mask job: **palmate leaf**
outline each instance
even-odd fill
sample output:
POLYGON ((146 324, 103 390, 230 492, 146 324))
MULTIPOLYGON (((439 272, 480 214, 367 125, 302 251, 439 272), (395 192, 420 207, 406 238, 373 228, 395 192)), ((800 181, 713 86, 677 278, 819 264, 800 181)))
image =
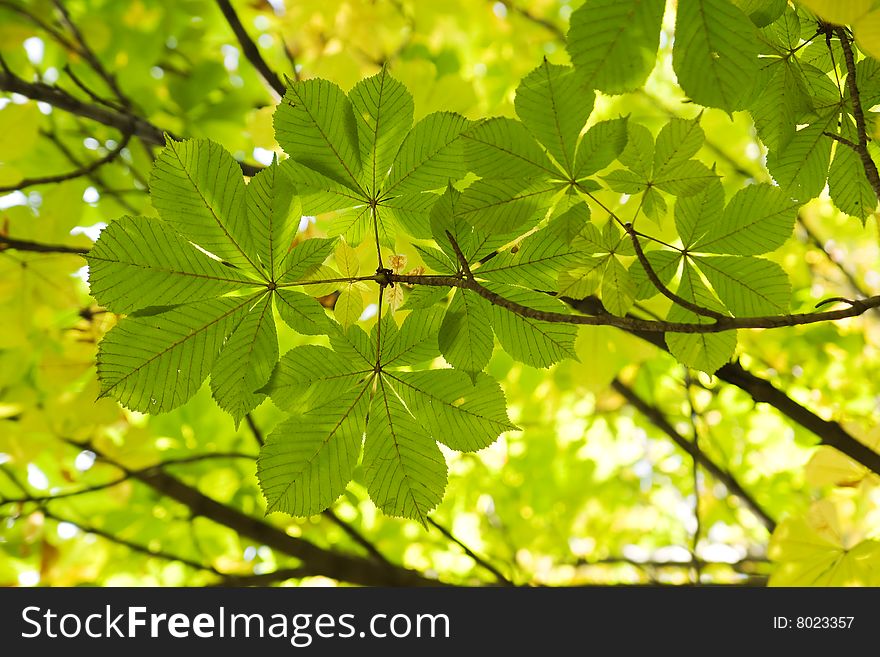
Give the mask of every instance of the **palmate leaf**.
POLYGON ((243 271, 225 266, 208 256, 170 228, 165 222, 149 217, 123 217, 110 224, 101 234, 100 239, 87 256, 90 270, 90 291, 99 303, 114 312, 127 313, 153 305, 175 305, 226 294, 246 286, 260 284, 243 271))
POLYGON ((458 114, 442 112, 428 115, 413 126, 413 102, 410 92, 384 68, 379 73, 361 81, 346 95, 340 88, 325 80, 293 81, 275 113, 276 137, 291 159, 282 166, 303 199, 303 210, 315 214, 330 211, 348 211, 332 225, 332 234, 343 235, 354 245, 378 231, 381 245, 394 248, 398 227, 415 237, 426 237, 430 205, 437 199, 433 192, 462 177, 466 174, 460 137, 472 124, 458 114))
POLYGON ((593 108, 594 96, 591 87, 585 85, 572 68, 551 64, 545 58, 544 63, 521 80, 516 92, 515 101, 516 113, 528 129, 547 149, 564 171, 571 175, 575 169, 575 157, 579 136, 593 108))
POLYGON ((269 435, 258 462, 258 476, 271 511, 283 511, 295 515, 311 515, 328 507, 340 495, 351 478, 364 441, 362 466, 370 497, 386 514, 413 518, 425 524, 426 515, 441 501, 446 482, 446 464, 436 442, 441 441, 456 449, 475 451, 492 443, 501 433, 515 428, 508 420, 503 392, 497 383, 483 373, 473 381, 457 370, 396 371, 436 356, 440 310, 424 310, 410 313, 399 328, 391 316, 383 317, 381 340, 376 327, 370 337, 358 327, 331 331, 332 349, 311 345, 296 347, 282 357, 265 389, 280 408, 294 412, 290 419, 282 423, 269 435), (376 343, 380 345, 380 358, 376 359, 376 343))
POLYGON ((704 164, 692 158, 703 144, 704 134, 699 125, 699 118, 691 120, 674 118, 662 128, 655 139, 646 127, 636 124, 628 125, 628 141, 618 160, 628 168, 614 170, 600 177, 615 191, 630 194, 644 193, 640 208, 648 218, 660 221, 666 212, 666 203, 659 190, 681 197, 691 196, 698 193, 717 180, 718 176, 704 164))
MULTIPOLYGON (((566 358, 577 358, 574 349, 574 342, 577 336, 577 327, 571 324, 548 322, 521 315, 500 306, 491 305, 492 326, 501 346, 517 360, 535 367, 544 368, 566 358)), ((566 306, 560 301, 544 294, 516 286, 492 284, 486 286, 506 299, 535 310, 566 313, 566 306)))
POLYGON ((129 316, 110 331, 100 343, 97 366, 102 396, 111 395, 128 408, 142 412, 161 413, 181 405, 195 393, 208 375, 227 337, 252 307, 258 298, 251 296, 210 299, 180 306, 160 312, 129 316))
POLYGON ((780 265, 774 262, 757 257, 719 256, 696 256, 693 260, 709 281, 719 298, 733 315, 738 317, 785 314, 789 310, 791 291, 791 286, 787 275, 780 265))
POLYGON ((628 118, 625 117, 599 122, 592 126, 583 137, 578 147, 573 178, 579 180, 605 168, 609 165, 620 155, 626 146, 628 137, 627 130, 628 118))
POLYGON ((171 228, 207 251, 236 266, 258 270, 256 263, 256 247, 251 230, 245 205, 245 186, 238 163, 219 144, 201 139, 178 142, 169 139, 166 146, 157 157, 150 181, 151 203, 171 228))
POLYGON ((357 193, 363 193, 360 186, 362 166, 358 141, 359 135, 355 115, 350 102, 340 88, 327 80, 311 79, 290 85, 275 114, 274 122, 277 141, 291 158, 305 167, 325 176, 357 193))
POLYGON ((460 451, 478 451, 492 444, 501 432, 518 429, 508 420, 504 395, 498 383, 486 374, 479 373, 473 382, 462 372, 452 369, 405 372, 387 375, 390 384, 406 404, 414 416, 425 423, 437 439, 452 449, 460 451))
MULTIPOLYGON (((878 200, 866 176, 858 154, 852 149, 842 144, 837 144, 828 175, 828 182, 831 199, 840 210, 863 221, 876 209, 878 200)), ((848 116, 844 116, 841 123, 840 135, 853 142, 857 142, 857 134, 852 121, 848 116)))
POLYGON ((299 204, 281 168, 273 163, 246 186, 232 157, 218 145, 205 140, 170 142, 158 156, 151 180, 153 199, 161 218, 125 217, 107 226, 89 255, 91 291, 98 301, 115 312, 130 313, 102 339, 97 360, 102 395, 111 395, 130 409, 161 414, 187 402, 210 374, 212 393, 219 406, 230 413, 236 424, 266 396, 261 392, 279 356, 273 307, 296 330, 308 335, 328 332, 332 326, 318 301, 291 287, 322 267, 335 241, 312 238, 290 248, 299 222, 299 204))
POLYGON ((659 43, 660 28, 665 7, 665 0, 589 0, 572 14, 567 41, 567 48, 578 74, 588 87, 612 94, 616 94, 633 90, 644 83, 653 68, 659 43))
POLYGON ((541 147, 529 132, 525 125, 513 119, 498 117, 481 122, 463 135, 464 151, 469 169, 482 178, 544 178, 559 173, 554 168, 541 147))
POLYGON ((759 74, 758 45, 755 26, 743 12, 729 0, 691 0, 680 3, 676 15, 676 27, 673 54, 673 65, 679 84, 692 100, 702 105, 721 108, 729 112, 744 108, 754 92, 755 81, 759 74))
POLYGON ((301 204, 299 198, 294 195, 294 188, 288 176, 281 170, 276 161, 255 176, 246 187, 246 208, 258 262, 266 274, 271 278, 281 277, 282 265, 295 237, 301 215, 301 204))
POLYGON ((805 201, 818 195, 826 185, 833 141, 823 133, 833 130, 839 118, 839 113, 834 111, 821 117, 809 126, 797 131, 785 145, 768 153, 767 168, 781 187, 795 197, 805 201))
POLYGON ((414 107, 412 97, 404 85, 395 80, 384 67, 377 75, 367 78, 356 84, 348 95, 356 117, 360 152, 360 160, 364 169, 362 183, 369 194, 374 197, 386 176, 400 145, 413 123, 414 107))
POLYGON ((722 213, 717 211, 717 192, 705 199, 707 204, 699 210, 700 214, 694 221, 693 233, 702 235, 692 246, 691 251, 725 254, 748 255, 758 255, 774 250, 780 246, 792 235, 798 204, 779 188, 764 184, 750 186, 737 192, 722 213))
POLYGON ((426 426, 414 417, 384 377, 381 377, 370 410, 370 418, 364 446, 364 474, 368 492, 375 504, 386 514, 415 519, 426 525, 427 514, 437 506, 443 497, 447 481, 447 467, 439 447, 426 426))
POLYGON ((257 464, 257 475, 268 506, 267 512, 282 511, 295 516, 309 516, 319 513, 330 506, 344 491, 351 478, 360 454, 366 412, 369 407, 368 387, 361 385, 328 402, 324 401, 303 414, 295 414, 277 426, 261 449, 257 464))
POLYGON ((266 384, 278 359, 278 345, 275 322, 272 312, 272 297, 266 294, 246 316, 228 339, 211 371, 211 389, 215 400, 220 407, 231 414, 237 425, 245 415, 259 405, 266 395, 256 391, 266 384))
POLYGON ((457 290, 454 295, 444 316, 438 336, 439 347, 446 361, 456 368, 474 375, 484 369, 491 357, 494 344, 492 325, 492 308, 490 304, 473 292, 465 290, 457 290))
MULTIPOLYGON (((677 360, 689 367, 712 374, 730 360, 735 350, 737 341, 736 331, 727 331, 719 333, 691 334, 666 332, 665 339, 670 351, 677 360)), ((681 280, 677 290, 679 296, 704 308, 721 312, 725 310, 701 279, 698 270, 686 260, 683 268, 681 280)), ((667 315, 667 320, 671 322, 710 323, 713 319, 698 315, 674 303, 667 315)))

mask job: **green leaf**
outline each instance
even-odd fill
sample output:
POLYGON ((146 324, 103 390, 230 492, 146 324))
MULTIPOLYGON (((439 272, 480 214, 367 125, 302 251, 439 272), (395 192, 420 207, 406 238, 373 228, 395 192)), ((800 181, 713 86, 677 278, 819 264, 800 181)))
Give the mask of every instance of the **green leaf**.
POLYGON ((677 230, 685 248, 690 249, 702 238, 710 227, 722 217, 724 210, 724 190, 720 180, 715 179, 700 192, 694 195, 678 198, 675 205, 674 217, 677 230))
POLYGON ((315 271, 329 256, 337 242, 336 238, 310 238, 292 247, 282 261, 281 266, 282 273, 279 278, 280 282, 289 283, 305 280, 307 276, 315 271))
POLYGON ((698 193, 719 177, 703 163, 693 160, 688 160, 672 166, 666 166, 662 172, 654 174, 653 184, 655 188, 677 196, 688 196, 698 193))
POLYGON ((558 187, 548 182, 517 179, 506 179, 490 180, 484 179, 475 182, 463 192, 455 207, 456 215, 487 235, 498 235, 516 230, 522 232, 539 220, 550 197, 558 191, 558 187))
POLYGON ((390 216, 395 223, 411 236, 418 239, 427 239, 431 237, 430 222, 430 213, 440 195, 430 192, 421 192, 419 193, 406 194, 387 198, 380 203, 377 210, 381 217, 390 216))
POLYGON ((376 342, 369 337, 363 329, 356 325, 346 328, 334 323, 334 329, 329 334, 331 346, 336 353, 348 359, 351 363, 351 368, 357 370, 364 368, 374 369, 376 361, 376 342))
POLYGON ((503 391, 496 381, 484 373, 477 374, 473 383, 463 372, 451 369, 440 369, 390 375, 396 390, 414 416, 420 420, 437 440, 458 451, 478 451, 492 444, 502 432, 518 429, 508 419, 503 391))
MULTIPOLYGON (((665 333, 665 339, 670 351, 675 358, 688 367, 710 373, 714 373, 731 359, 736 347, 737 339, 735 331, 727 331, 719 333, 665 333)), ((684 264, 681 282, 677 291, 679 296, 704 308, 723 312, 723 308, 700 278, 698 270, 686 260, 684 264)), ((667 316, 667 321, 707 324, 715 320, 698 315, 674 303, 667 316)))
POLYGON ((740 8, 750 19, 757 27, 764 27, 772 23, 780 17, 784 12, 787 6, 787 0, 733 0, 734 4, 740 8))
POLYGON ((480 122, 462 135, 465 156, 469 169, 482 178, 543 178, 558 174, 540 146, 522 123, 510 118, 497 117, 480 122))
POLYGON ((784 191, 766 184, 759 184, 744 188, 735 194, 722 215, 706 216, 696 225, 695 232, 704 234, 693 246, 692 251, 742 255, 757 255, 774 250, 783 244, 791 236, 798 206, 784 191))
POLYGON ((360 317, 364 309, 363 298, 360 291, 350 289, 350 287, 343 290, 339 295, 336 300, 334 311, 336 319, 342 326, 346 328, 354 324, 360 317))
POLYGON ((349 94, 357 124, 358 142, 363 172, 362 181, 370 196, 375 198, 392 164, 402 142, 412 125, 414 110, 413 99, 406 87, 391 76, 384 66, 380 72, 357 83, 349 94))
POLYGON ((212 254, 237 266, 261 272, 256 262, 256 247, 249 224, 245 204, 246 191, 239 164, 220 145, 207 140, 199 139, 179 142, 170 140, 156 159, 150 181, 152 203, 161 216, 174 230, 212 254))
POLYGON ((366 413, 369 403, 368 386, 352 390, 332 401, 311 409, 306 413, 294 415, 283 422, 269 435, 257 461, 257 473, 262 491, 268 503, 267 512, 281 511, 299 517, 314 515, 329 507, 344 491, 351 478, 360 453, 366 413))
POLYGON ((832 140, 822 133, 833 129, 833 124, 837 122, 838 116, 836 112, 796 132, 784 147, 768 153, 767 168, 782 188, 804 201, 819 195, 826 183, 831 155, 832 140))
POLYGON ((561 296, 577 299, 582 299, 594 293, 600 286, 608 260, 613 257, 607 255, 602 257, 589 257, 584 259, 581 265, 559 274, 556 288, 561 296))
POLYGON ((351 104, 340 87, 322 78, 293 82, 275 111, 274 120, 276 139, 291 159, 347 187, 360 195, 365 195, 359 184, 361 178, 361 165, 357 123, 351 104))
POLYGON ((544 146, 568 175, 572 176, 575 170, 575 157, 579 136, 593 108, 594 94, 574 72, 571 67, 550 64, 545 58, 543 64, 524 77, 516 90, 515 103, 516 113, 528 129, 544 146))
POLYGON ((786 314, 789 310, 791 287, 787 274, 777 263, 760 258, 752 257, 720 256, 711 257, 701 256, 693 259, 709 281, 720 299, 733 315, 739 317, 786 314))
POLYGON ((444 188, 451 181, 458 180, 466 173, 463 154, 463 147, 459 138, 463 132, 469 128, 470 122, 461 115, 449 112, 438 112, 429 115, 415 124, 405 139, 393 162, 383 189, 384 195, 410 193, 444 188))
POLYGON ((649 129, 641 124, 629 122, 627 126, 627 141, 626 146, 620 154, 619 161, 626 167, 640 176, 642 180, 650 180, 652 175, 654 154, 654 138, 649 129))
POLYGON ((429 308, 444 300, 449 293, 449 288, 438 286, 429 286, 421 285, 414 287, 406 293, 405 302, 400 310, 415 310, 429 308))
POLYGON ((660 224, 666 215, 667 209, 666 201, 656 187, 651 187, 645 191, 642 201, 642 211, 645 216, 660 224))
MULTIPOLYGON (((575 358, 574 343, 577 336, 577 326, 570 324, 544 321, 521 315, 497 305, 492 305, 492 325, 501 346, 516 360, 535 367, 544 368, 566 358, 575 358)), ((493 285, 489 288, 508 300, 538 311, 565 313, 567 308, 562 302, 550 296, 519 287, 506 285, 493 285)))
POLYGON ((299 225, 302 207, 289 176, 283 172, 277 163, 273 162, 271 166, 258 173, 246 187, 246 206, 257 258, 269 277, 274 280, 282 274, 281 264, 290 249, 299 225))
MULTIPOLYGON (((682 256, 679 252, 664 250, 653 250, 644 252, 651 268, 663 284, 668 287, 677 273, 682 256)), ((633 298, 639 300, 649 299, 661 293, 650 278, 639 260, 635 260, 630 267, 629 274, 634 286, 633 298)))
POLYGON ((357 276, 359 269, 359 260, 357 254, 354 249, 343 241, 340 240, 336 245, 334 252, 335 260, 337 268, 344 278, 353 278, 357 276))
POLYGON ((466 290, 458 290, 453 297, 443 319, 438 335, 438 344, 444 358, 455 368, 471 373, 482 371, 488 363, 492 354, 494 343, 491 325, 491 305, 474 293, 466 290))
POLYGON ((717 107, 730 112, 744 108, 753 92, 755 81, 759 74, 758 41, 754 25, 742 11, 728 0, 690 0, 680 4, 677 11, 673 55, 673 66, 679 83, 684 91, 695 102, 708 107, 717 107))
POLYGON ((555 283, 560 272, 573 266, 583 258, 582 253, 551 223, 548 227, 540 230, 525 238, 516 248, 502 252, 477 270, 476 274, 481 278, 497 282, 516 284, 546 290, 555 289, 555 283))
POLYGON ((90 272, 90 292, 101 305, 115 313, 129 313, 147 306, 180 304, 225 294, 258 282, 249 278, 240 270, 226 266, 204 254, 158 219, 143 217, 124 217, 111 223, 102 231, 98 240, 87 256, 90 272))
POLYGON ((605 168, 621 155, 627 143, 628 135, 628 116, 596 123, 584 135, 577 149, 574 179, 581 179, 605 168))
POLYGON ((366 362, 355 362, 337 351, 314 345, 302 345, 289 351, 280 359, 265 389, 277 407, 286 411, 305 411, 309 408, 330 403, 346 394, 372 374, 372 365, 367 366, 366 362))
POLYGON ((289 158, 278 164, 279 169, 289 178, 301 200, 303 214, 310 215, 316 215, 365 203, 367 199, 360 193, 289 158))
POLYGON ((679 167, 696 154, 703 144, 705 136, 699 123, 699 119, 687 120, 673 117, 659 132, 655 142, 653 162, 653 174, 655 179, 661 179, 679 167))
POLYGON ((379 379, 379 385, 370 408, 370 416, 363 456, 364 476, 369 494, 374 503, 387 515, 416 519, 425 526, 427 516, 442 500, 447 480, 447 467, 439 447, 424 425, 414 417, 391 388, 391 384, 384 376, 379 379))
POLYGON ((648 184, 642 175, 626 169, 617 169, 601 177, 613 191, 629 194, 636 194, 644 191, 648 188, 648 184))
POLYGON ((323 306, 313 297, 294 290, 278 288, 274 294, 276 307, 280 316, 285 323, 299 333, 306 335, 319 335, 328 333, 331 325, 323 306))
POLYGON ((398 332, 394 336, 392 340, 385 339, 383 335, 382 358, 383 366, 405 366, 423 363, 440 355, 440 350, 438 344, 438 337, 445 314, 438 308, 413 311, 403 321, 398 332))
POLYGON ((785 147, 795 134, 799 117, 803 116, 813 108, 800 63, 793 58, 772 60, 772 73, 763 88, 762 93, 749 106, 749 110, 754 120, 760 138, 770 151, 785 147))
POLYGON ((440 250, 433 247, 427 247, 414 245, 415 250, 418 252, 426 266, 434 271, 445 274, 454 274, 458 271, 456 264, 447 254, 440 250))
POLYGON ((278 345, 274 318, 272 314, 271 298, 267 295, 248 313, 228 339, 211 371, 211 390, 217 404, 232 415, 237 427, 243 417, 265 400, 265 394, 255 392, 266 384, 278 359, 278 345))
POLYGON ((132 315, 120 321, 101 341, 97 359, 97 369, 101 387, 101 396, 111 395, 129 409, 153 414, 165 412, 183 404, 197 391, 209 373, 226 338, 254 304, 258 297, 244 297, 211 299, 181 306, 162 312, 140 316, 132 315))
POLYGON ((631 91, 643 84, 654 66, 665 5, 664 0, 589 0, 572 14, 567 41, 567 48, 577 72, 588 86, 611 94, 615 94, 631 91))
MULTIPOLYGON (((878 200, 867 178, 860 158, 854 150, 844 144, 838 143, 835 147, 834 159, 831 164, 828 176, 829 191, 832 201, 841 211, 864 220, 877 208, 878 200)), ((855 127, 851 119, 846 115, 842 122, 840 135, 853 142, 858 141, 855 127)))
POLYGON ((635 285, 628 272, 616 257, 612 257, 608 260, 602 281, 601 298, 607 310, 611 313, 618 316, 624 316, 632 306, 636 290, 635 285))

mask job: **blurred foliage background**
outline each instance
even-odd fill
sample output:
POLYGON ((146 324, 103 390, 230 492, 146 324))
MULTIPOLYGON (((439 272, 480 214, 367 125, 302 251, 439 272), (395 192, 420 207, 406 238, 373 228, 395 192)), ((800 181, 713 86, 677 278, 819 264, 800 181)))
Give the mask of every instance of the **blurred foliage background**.
MULTIPOLYGON (((489 371, 501 380, 516 424, 523 428, 475 455, 447 453, 451 468, 448 492, 429 527, 381 516, 357 484, 326 514, 301 521, 277 514, 267 517, 253 471, 259 441, 282 416, 267 400, 240 429, 212 402, 207 387, 185 406, 163 416, 143 416, 96 397, 95 345, 116 319, 91 302, 80 249, 88 248, 103 225, 122 215, 154 214, 147 191, 151 162, 164 130, 178 137, 211 137, 244 162, 268 164, 277 151, 271 121, 278 98, 247 59, 218 2, 202 1, 4 0, 0 2, 0 50, 4 72, 62 90, 77 102, 151 125, 124 142, 120 126, 5 88, 0 106, 0 236, 56 247, 38 251, 7 244, 0 257, 0 585, 137 585, 409 583, 404 568, 447 583, 586 584, 880 584, 880 493, 879 478, 818 441, 812 432, 730 382, 688 371, 653 345, 608 327, 582 329, 577 345, 580 362, 568 361, 548 371, 523 366, 497 349, 489 371), (23 183, 106 160, 82 177, 38 184, 23 183), (352 576, 335 557, 352 556, 352 567, 375 571, 352 576), (695 467, 693 452, 715 467, 695 467)), ((455 110, 471 118, 513 114, 513 93, 520 79, 544 58, 567 64, 563 40, 569 16, 581 3, 556 1, 250 0, 233 4, 237 16, 273 72, 293 78, 324 77, 347 89, 385 64, 415 94, 416 119, 434 110, 455 110)), ((880 365, 878 313, 860 318, 794 328, 740 332, 740 366, 824 420, 834 421, 874 449, 880 442, 877 378, 880 365)), ((795 307, 809 308, 822 298, 877 293, 880 283, 876 216, 863 225, 820 198, 802 209, 794 239, 772 255, 792 277, 795 307)), ((717 168, 729 193, 750 181, 769 180, 750 116, 709 109, 701 117, 708 141, 698 158, 717 168)), ((656 67, 643 91, 598 100, 597 119, 627 114, 656 130, 672 116, 694 117, 700 112, 676 86, 670 63, 674 3, 669 3, 656 67)), ((288 331, 280 336, 282 352, 305 339, 288 331)), ((617 193, 599 193, 612 209, 626 204, 617 193)), ((647 308, 663 314, 670 302, 658 296, 647 308)), ((321 234, 322 216, 302 229, 321 234)), ((413 267, 419 255, 404 251, 413 267)))

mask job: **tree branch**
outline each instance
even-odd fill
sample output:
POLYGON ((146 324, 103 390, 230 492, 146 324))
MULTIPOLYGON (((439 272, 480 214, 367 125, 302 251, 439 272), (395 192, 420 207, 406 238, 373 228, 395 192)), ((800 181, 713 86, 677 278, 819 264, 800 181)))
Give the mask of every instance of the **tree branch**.
POLYGON ((442 582, 426 578, 420 573, 401 567, 378 564, 372 560, 323 549, 304 539, 289 535, 283 530, 216 501, 178 479, 156 468, 145 471, 133 471, 105 456, 93 446, 74 443, 78 448, 91 450, 102 460, 115 466, 134 479, 189 508, 193 515, 202 516, 283 554, 297 558, 315 575, 320 575, 342 581, 369 586, 443 586, 442 582))
POLYGON ((119 87, 114 75, 110 74, 103 65, 100 60, 89 46, 76 24, 72 21, 68 12, 61 0, 52 0, 61 17, 64 25, 74 37, 79 45, 79 53, 88 63, 97 74, 102 78, 113 93, 125 108, 131 107, 132 103, 119 87))
POLYGON ((693 334, 716 333, 738 329, 775 328, 796 326, 860 316, 872 308, 880 307, 880 295, 848 301, 849 308, 832 311, 769 316, 737 317, 722 316, 709 323, 704 324, 647 320, 629 315, 621 317, 609 314, 589 315, 574 315, 560 312, 540 311, 510 300, 486 288, 473 278, 450 276, 434 276, 391 274, 382 279, 389 282, 461 288, 472 291, 494 304, 522 316, 548 322, 580 325, 611 326, 631 331, 641 331, 661 333, 668 332, 693 334))
MULTIPOLYGON (((880 476, 880 455, 852 436, 837 422, 825 420, 795 401, 768 381, 757 376, 748 371, 736 361, 725 365, 714 373, 716 377, 739 388, 750 395, 754 401, 767 403, 788 418, 817 436, 821 443, 833 447, 880 476)), ((669 351, 662 333, 651 331, 628 330, 628 332, 656 346, 664 351, 669 351)), ((597 306, 601 309, 601 302, 594 298, 580 300, 562 298, 574 308, 581 308, 586 312, 595 312, 597 306)))
POLYGON ((435 527, 443 536, 460 547, 475 563, 494 575, 499 583, 505 586, 516 586, 506 577, 494 566, 486 560, 475 553, 464 543, 456 537, 447 529, 440 524, 431 517, 427 517, 428 523, 435 527))
POLYGON ((0 187, 0 193, 19 190, 36 185, 56 183, 74 179, 80 177, 89 175, 103 165, 111 163, 118 157, 129 142, 131 137, 130 133, 124 133, 121 140, 117 146, 105 156, 90 163, 78 169, 67 173, 37 178, 24 179, 15 185, 0 187))
MULTIPOLYGON (((40 82, 28 82, 6 69, 0 72, 0 91, 20 94, 32 100, 48 103, 56 108, 94 121, 139 138, 146 143, 161 146, 165 144, 164 132, 147 120, 130 113, 124 113, 81 101, 60 88, 40 82)), ((244 176, 254 176, 263 168, 239 161, 244 176)))
POLYGON ((669 299, 674 303, 698 315, 718 319, 726 318, 727 316, 714 310, 708 309, 691 302, 674 293, 665 286, 659 278, 647 258, 638 239, 638 234, 631 223, 627 223, 623 225, 630 237, 638 260, 645 271, 650 281, 661 294, 669 299))
POLYGON ((729 491, 740 499, 771 533, 774 531, 776 524, 772 517, 761 506, 742 486, 733 475, 720 467, 692 442, 677 432, 660 409, 650 404, 636 393, 633 389, 616 377, 612 382, 611 387, 647 419, 670 438, 677 446, 689 455, 717 480, 724 484, 729 491))
POLYGON ((850 41, 844 27, 840 26, 834 29, 841 43, 847 70, 846 83, 851 96, 853 116, 856 123, 858 138, 858 143, 853 145, 861 160, 867 178, 879 202, 880 200, 880 174, 867 148, 868 141, 865 117, 861 103, 860 93, 856 80, 856 67, 850 41))
POLYGON ((0 235, 0 252, 7 249, 12 249, 20 251, 25 251, 41 253, 60 253, 80 255, 85 255, 89 252, 89 248, 76 247, 61 245, 54 245, 16 239, 0 235))
POLYGON ((257 71, 263 80, 277 95, 279 99, 285 95, 286 88, 278 76, 271 69, 265 61, 254 42, 247 33, 229 0, 216 0, 217 4, 236 37, 245 56, 257 71))
POLYGON ((82 532, 95 535, 108 541, 125 547, 135 552, 151 557, 165 560, 178 562, 197 570, 207 571, 222 577, 228 577, 211 566, 174 554, 160 550, 154 550, 134 542, 127 540, 98 528, 80 523, 57 515, 43 507, 40 511, 47 517, 59 522, 69 523, 82 532))
MULTIPOLYGON (((378 549, 355 528, 337 516, 330 508, 322 512, 323 516, 328 519, 342 529, 353 541, 359 545, 377 562, 390 567, 394 567, 392 563, 386 559, 378 549)), ((249 428, 256 442, 262 447, 265 443, 264 435, 262 431, 256 423, 251 414, 247 413, 245 416, 249 428)))

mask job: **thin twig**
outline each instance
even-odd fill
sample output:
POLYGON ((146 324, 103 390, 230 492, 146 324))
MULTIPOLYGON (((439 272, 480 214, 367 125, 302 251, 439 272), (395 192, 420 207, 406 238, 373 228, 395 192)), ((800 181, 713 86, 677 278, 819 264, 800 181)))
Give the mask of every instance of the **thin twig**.
POLYGON ((623 226, 630 237, 638 260, 645 271, 650 281, 661 294, 680 306, 696 314, 715 319, 723 318, 728 316, 713 310, 708 309, 691 302, 674 293, 666 286, 661 281, 648 260, 643 250, 638 238, 638 234, 631 223, 628 223, 623 226))
POLYGON ((41 253, 60 253, 80 255, 85 255, 89 252, 89 248, 76 247, 61 245, 46 244, 25 240, 16 239, 0 235, 0 252, 7 249, 41 253))
POLYGON ((364 536, 354 527, 337 516, 333 510, 328 508, 322 514, 346 533, 350 538, 364 549, 375 561, 391 567, 393 564, 364 536))
POLYGON ((464 543, 431 517, 427 517, 428 523, 435 527, 443 536, 457 545, 477 564, 491 573, 497 578, 498 582, 505 586, 513 586, 515 585, 490 563, 481 557, 472 550, 464 543))
MULTIPOLYGON (((39 82, 28 82, 8 70, 0 71, 0 91, 20 94, 32 100, 44 102, 56 108, 114 128, 124 133, 130 133, 146 143, 160 146, 164 146, 166 132, 143 118, 128 112, 118 112, 99 105, 84 102, 58 87, 39 82)), ((264 167, 242 162, 238 162, 244 175, 252 177, 264 167)))
POLYGON ((124 133, 118 145, 105 156, 94 161, 73 171, 61 174, 36 178, 27 178, 22 180, 14 185, 0 187, 0 193, 21 190, 28 187, 38 185, 56 183, 74 179, 83 176, 87 176, 102 166, 110 163, 119 157, 130 141, 131 135, 127 133, 124 133))
POLYGON ((252 434, 255 440, 261 448, 265 445, 265 440, 262 432, 256 424, 250 412, 245 415, 245 419, 252 434))
POLYGON ((229 24, 239 43, 245 56, 268 86, 277 94, 279 98, 283 97, 286 91, 285 85, 265 61, 255 43, 247 33, 231 3, 227 0, 216 0, 218 6, 229 24))
POLYGON ((773 518, 739 482, 734 476, 713 461, 709 457, 675 429, 660 409, 650 404, 636 393, 634 389, 616 377, 612 382, 612 388, 647 419, 665 434, 681 449, 693 458, 713 477, 720 482, 747 507, 770 532, 774 531, 776 524, 773 518))
POLYGON ((691 378, 689 370, 685 367, 685 383, 686 393, 689 409, 689 418, 692 429, 692 481, 694 497, 694 517, 695 523, 692 535, 691 553, 695 586, 701 584, 702 570, 698 555, 699 542, 702 531, 701 524, 702 520, 700 498, 700 463, 702 452, 699 443, 699 432, 697 422, 697 414, 691 393, 691 378))
POLYGON ((79 45, 79 51, 81 55, 89 64, 93 69, 106 83, 116 97, 125 108, 131 107, 132 103, 122 91, 118 85, 114 75, 108 72, 100 60, 88 44, 83 35, 76 25, 71 19, 69 14, 61 0, 52 0, 61 17, 62 22, 74 37, 79 45))

